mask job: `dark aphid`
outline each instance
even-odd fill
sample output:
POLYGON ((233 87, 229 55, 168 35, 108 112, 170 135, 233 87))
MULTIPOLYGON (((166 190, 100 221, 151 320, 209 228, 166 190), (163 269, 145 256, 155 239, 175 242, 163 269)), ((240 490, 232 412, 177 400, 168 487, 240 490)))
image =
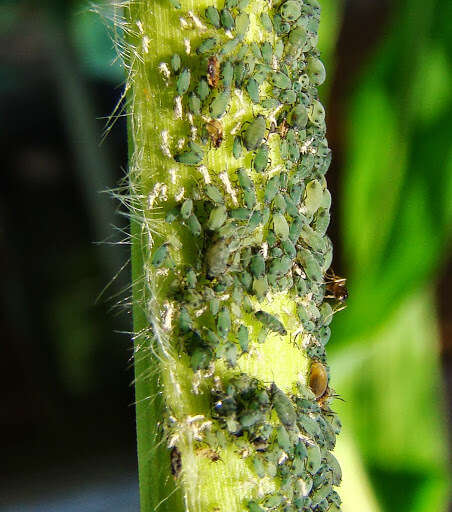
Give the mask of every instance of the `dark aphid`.
POLYGON ((260 16, 260 20, 262 25, 267 32, 272 32, 273 28, 273 26, 271 20, 269 16, 266 12, 263 12, 260 16))
POLYGON ((334 270, 330 268, 326 274, 326 282, 325 280, 326 289, 329 293, 329 295, 326 295, 325 298, 333 298, 341 302, 345 302, 348 297, 348 291, 346 287, 346 278, 341 277, 335 274, 334 270))
POLYGON ((205 190, 207 196, 215 203, 223 203, 224 201, 223 195, 222 195, 220 191, 216 186, 211 184, 207 184, 205 190))
POLYGON ((231 328, 231 319, 229 311, 227 307, 223 306, 220 310, 218 314, 217 323, 217 328, 219 336, 225 339, 227 336, 231 328))
POLYGON ((180 212, 182 217, 184 220, 188 220, 193 211, 193 200, 189 198, 185 200, 182 204, 180 212))
POLYGON ((215 97, 210 106, 210 113, 213 118, 218 118, 222 117, 225 113, 229 102, 230 96, 230 92, 226 90, 226 91, 221 92, 215 97))
POLYGON ((211 6, 210 6, 206 8, 205 12, 205 16, 208 22, 210 23, 217 28, 221 27, 220 26, 220 16, 218 11, 215 7, 211 6))
POLYGON ((241 138, 240 136, 236 136, 234 137, 233 146, 233 154, 234 158, 238 159, 241 157, 243 148, 241 138))
POLYGON ((202 228, 200 223, 195 214, 191 214, 187 221, 187 224, 190 230, 194 236, 200 236, 202 231, 202 228))
POLYGON ((293 22, 297 20, 301 15, 301 3, 295 0, 289 0, 282 4, 280 10, 280 14, 283 19, 289 22, 293 22))
POLYGON ((257 172, 263 172, 266 168, 268 165, 269 161, 268 157, 269 153, 269 149, 267 145, 263 144, 257 149, 253 164, 254 168, 257 172))
POLYGON ((174 158, 177 162, 187 165, 194 166, 198 165, 202 160, 204 155, 203 150, 199 145, 191 141, 189 143, 189 150, 185 152, 175 155, 174 158))
POLYGON ((151 262, 153 266, 158 268, 162 266, 166 259, 168 255, 168 248, 169 244, 165 243, 156 250, 152 258, 151 262))
POLYGON ((260 310, 255 313, 255 317, 264 325, 264 327, 274 332, 276 332, 282 335, 286 335, 287 332, 280 320, 274 316, 264 311, 260 310))
POLYGON ((281 89, 288 89, 291 85, 291 81, 289 77, 285 74, 279 71, 272 73, 272 81, 275 86, 281 89))
POLYGON ((251 272, 254 276, 258 278, 262 277, 265 273, 265 261, 262 255, 260 254, 256 254, 251 258, 250 267, 251 272))
POLYGON ((190 84, 191 74, 190 69, 186 68, 184 68, 182 72, 180 74, 178 78, 176 86, 178 95, 181 96, 185 94, 188 90, 190 84))
POLYGON ((227 30, 231 30, 234 26, 235 25, 233 16, 229 10, 225 8, 220 11, 220 21, 223 28, 227 30))
POLYGON ((239 39, 243 39, 247 32, 249 27, 249 15, 245 12, 241 12, 236 18, 235 22, 236 30, 239 39))
POLYGON ((287 427, 292 427, 296 424, 297 418, 296 412, 293 405, 291 401, 283 391, 282 391, 273 383, 271 386, 271 395, 273 403, 274 408, 282 424, 287 427))
POLYGON ((221 122, 215 119, 212 119, 206 123, 206 128, 209 135, 215 148, 218 148, 221 144, 223 140, 223 128, 221 122))
POLYGON ((207 81, 209 86, 213 88, 217 87, 220 76, 220 62, 218 58, 214 54, 214 56, 209 57, 207 67, 207 81))
POLYGON ((192 91, 189 95, 188 100, 188 106, 191 113, 195 115, 200 115, 201 109, 201 102, 198 96, 193 92, 192 91))
POLYGON ((257 81, 253 78, 250 78, 247 83, 246 88, 247 91, 253 103, 259 103, 259 85, 257 81))
POLYGON ((314 394, 317 399, 321 398, 325 393, 327 389, 328 385, 328 375, 326 369, 322 363, 317 361, 312 363, 310 373, 309 383, 310 387, 314 394))
POLYGON ((175 479, 179 477, 182 467, 182 461, 181 454, 177 447, 175 446, 171 449, 170 456, 171 472, 175 479))
POLYGON ((210 52, 215 46, 217 42, 216 38, 210 37, 212 38, 207 38, 203 40, 199 47, 196 50, 198 54, 202 54, 210 52))
POLYGON ((199 82, 197 88, 197 93, 202 102, 203 101, 209 96, 210 92, 209 85, 208 87, 208 83, 205 79, 201 78, 199 82))
POLYGON ((211 277, 217 277, 221 275, 226 271, 227 267, 227 263, 229 258, 230 252, 229 245, 225 239, 221 239, 209 247, 206 253, 206 261, 208 269, 208 275, 211 277))
POLYGON ((255 150, 262 141, 265 135, 266 128, 266 124, 265 119, 262 115, 259 115, 250 122, 242 136, 242 139, 246 148, 249 150, 255 150))
POLYGON ((171 66, 174 72, 176 73, 179 71, 181 64, 181 59, 179 55, 178 54, 174 54, 171 58, 171 66))

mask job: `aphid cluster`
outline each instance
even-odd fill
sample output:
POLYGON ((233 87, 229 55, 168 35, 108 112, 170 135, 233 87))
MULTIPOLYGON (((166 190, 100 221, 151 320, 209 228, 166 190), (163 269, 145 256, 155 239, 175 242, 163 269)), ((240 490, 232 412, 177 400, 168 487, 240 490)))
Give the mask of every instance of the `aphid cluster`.
POLYGON ((185 227, 193 238, 198 255, 191 267, 177 265, 170 241, 153 249, 151 267, 170 271, 169 299, 173 301, 176 311, 172 328, 180 344, 178 349, 188 356, 194 372, 208 370, 218 360, 224 361, 233 372, 239 358, 270 336, 289 337, 296 344, 299 338, 311 360, 308 391, 299 384, 289 393, 240 373, 212 393, 212 417, 231 439, 246 439, 257 476, 277 476, 280 483, 278 491, 247 503, 250 512, 275 510, 289 512, 309 510, 334 512, 340 509, 340 499, 333 487, 339 485, 341 478, 339 465, 331 453, 340 427, 337 417, 329 407, 330 395, 325 349, 330 336, 329 326, 334 312, 346 298, 345 280, 328 271, 332 261, 332 244, 326 234, 330 219, 329 211, 331 200, 324 177, 331 162, 331 154, 326 138, 325 112, 318 98, 317 88, 325 79, 325 71, 316 49, 320 8, 317 0, 298 0, 274 1, 271 8, 259 16, 263 38, 258 42, 247 39, 250 20, 248 0, 226 0, 223 10, 210 5, 200 17, 208 28, 196 50, 196 61, 175 54, 170 59, 175 95, 194 128, 185 146, 171 154, 178 165, 201 168, 209 151, 225 147, 238 165, 221 176, 211 173, 205 183, 199 182, 167 208, 165 222, 185 227), (254 113, 232 134, 224 130, 232 97, 236 92, 245 95, 253 105, 254 113), (298 329, 294 332, 271 310, 269 298, 282 291, 294 300, 298 329))

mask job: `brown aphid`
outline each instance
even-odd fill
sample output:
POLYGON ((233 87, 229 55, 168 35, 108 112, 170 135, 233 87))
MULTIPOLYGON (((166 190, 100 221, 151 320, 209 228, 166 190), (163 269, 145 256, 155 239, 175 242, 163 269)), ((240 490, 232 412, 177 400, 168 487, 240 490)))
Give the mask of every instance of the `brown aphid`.
POLYGON ((208 61, 207 70, 207 77, 208 85, 213 88, 216 88, 218 84, 220 76, 220 62, 218 58, 214 54, 214 56, 209 57, 208 61))
POLYGON ((283 120, 278 127, 278 132, 281 138, 285 138, 288 132, 289 128, 289 126, 285 118, 283 120))
POLYGON ((171 450, 170 454, 171 470, 172 475, 176 478, 179 476, 182 468, 182 461, 181 454, 177 447, 175 445, 171 450))
POLYGON ((196 451, 197 455, 208 458, 209 459, 213 462, 216 462, 220 460, 220 456, 219 455, 215 450, 208 448, 201 448, 196 451))
POLYGON ((206 128, 209 135, 215 148, 218 148, 221 144, 223 140, 223 129, 222 125, 220 121, 215 119, 209 120, 206 125, 206 128))
POLYGON ((328 387, 328 375, 325 366, 321 363, 316 361, 311 364, 309 381, 309 385, 317 400, 321 398, 326 392, 328 387))
POLYGON ((341 277, 335 274, 334 270, 330 268, 326 274, 326 279, 325 283, 327 292, 329 292, 329 295, 326 295, 325 298, 331 298, 335 299, 340 302, 345 302, 348 297, 348 291, 346 285, 346 278, 341 277))

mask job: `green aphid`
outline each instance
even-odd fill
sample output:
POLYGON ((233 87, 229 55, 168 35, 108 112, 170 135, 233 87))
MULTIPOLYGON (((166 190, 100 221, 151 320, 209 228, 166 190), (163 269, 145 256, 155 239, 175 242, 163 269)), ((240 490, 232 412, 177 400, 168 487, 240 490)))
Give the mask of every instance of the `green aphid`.
POLYGON ((278 192, 279 190, 280 184, 280 180, 279 175, 273 175, 267 182, 265 189, 264 196, 264 200, 266 204, 267 204, 271 203, 278 192))
POLYGON ((239 49, 236 55, 235 61, 237 62, 243 60, 247 54, 249 50, 249 46, 246 44, 242 44, 239 49))
POLYGON ((238 220, 245 221, 249 219, 252 213, 250 209, 244 208, 237 208, 231 210, 230 213, 231 218, 238 220))
POLYGON ((191 113, 195 115, 200 115, 201 111, 201 101, 197 95, 193 92, 191 92, 188 97, 188 106, 191 113))
POLYGON ((283 215, 279 213, 275 213, 273 217, 273 228, 276 235, 280 240, 285 240, 289 238, 290 230, 288 223, 286 219, 283 215))
POLYGON ((223 64, 222 69, 222 73, 221 78, 222 76, 223 85, 225 89, 229 89, 231 87, 233 79, 233 70, 234 72, 233 64, 229 61, 227 61, 223 64))
POLYGON ((262 222, 264 225, 268 223, 271 214, 270 209, 269 207, 264 207, 261 212, 262 214, 262 222))
POLYGON ((287 34, 290 30, 290 24, 283 20, 283 18, 278 14, 277 14, 273 16, 273 26, 276 33, 281 36, 282 35, 287 34))
POLYGON ((241 261, 244 267, 246 267, 249 265, 252 255, 251 248, 249 247, 244 247, 241 253, 241 261))
POLYGON ((165 217, 165 222, 170 223, 174 222, 177 218, 179 213, 179 209, 175 207, 175 208, 170 209, 167 213, 165 217))
POLYGON ((256 278, 260 278, 261 277, 265 274, 265 261, 262 255, 260 254, 255 254, 251 259, 250 264, 250 268, 251 272, 256 278))
POLYGON ((151 264, 155 267, 159 268, 163 265, 168 255, 168 250, 169 244, 165 243, 162 245, 155 251, 151 261, 151 264))
POLYGON ((290 113, 288 117, 288 121, 290 125, 299 130, 305 128, 308 120, 308 114, 306 109, 302 104, 297 104, 290 113))
POLYGON ((255 67, 255 71, 253 77, 259 86, 263 84, 271 70, 270 66, 269 66, 262 64, 257 64, 255 67))
POLYGON ((244 38, 248 30, 250 21, 249 19, 249 15, 245 12, 241 12, 236 18, 235 22, 236 32, 239 38, 242 39, 244 38))
POLYGON ((277 429, 277 438, 278 444, 282 450, 283 450, 287 453, 291 451, 292 447, 292 443, 291 441, 288 433, 284 426, 279 426, 277 429))
POLYGON ((220 16, 218 11, 215 7, 211 6, 210 6, 206 8, 205 12, 205 16, 208 22, 214 26, 214 27, 219 28, 220 26, 220 16))
POLYGON ((227 265, 230 254, 230 249, 228 244, 225 239, 220 239, 208 248, 206 254, 206 261, 208 269, 208 275, 211 277, 217 277, 223 275, 227 268, 227 265))
POLYGON ((195 214, 191 214, 187 221, 187 224, 191 232, 194 236, 200 236, 202 231, 202 228, 200 223, 195 214))
POLYGON ((270 33, 272 32, 273 28, 272 22, 267 12, 263 12, 262 14, 261 12, 260 19, 261 23, 265 30, 270 33))
POLYGON ((224 339, 226 338, 231 328, 231 319, 229 310, 227 307, 223 306, 220 310, 218 314, 217 321, 217 328, 219 336, 224 339))
POLYGON ((256 42, 252 42, 250 45, 251 52, 258 61, 261 61, 263 57, 262 56, 261 50, 256 42))
POLYGON ((209 308, 212 315, 216 316, 218 313, 220 304, 219 299, 215 298, 214 298, 209 301, 209 308))
POLYGON ((297 20, 301 15, 301 3, 295 0, 287 0, 280 8, 280 14, 282 18, 288 22, 293 22, 297 20))
POLYGON ((274 211, 284 214, 286 211, 286 202, 282 194, 278 192, 275 197, 273 201, 273 207, 274 211))
POLYGON ((274 247, 271 251, 270 253, 273 258, 280 258, 283 254, 283 253, 282 249, 278 247, 274 247))
POLYGON ((266 276, 258 279, 257 278, 253 280, 253 290, 259 300, 263 299, 267 293, 269 287, 267 278, 266 276))
POLYGON ((178 54, 174 54, 171 58, 171 66, 174 72, 176 73, 179 71, 181 64, 181 59, 179 55, 178 54))
POLYGON ((308 453, 307 454, 306 446, 303 440, 299 440, 295 447, 295 452, 296 456, 303 460, 307 457, 308 453))
POLYGON ((243 309, 245 313, 252 313, 253 309, 253 306, 250 299, 248 295, 245 295, 243 301, 243 309))
POLYGON ((238 5, 238 9, 241 10, 245 10, 249 3, 249 0, 239 0, 238 5))
POLYGON ((242 153, 242 149, 243 149, 241 137, 236 135, 234 138, 233 143, 233 155, 235 159, 239 159, 241 157, 242 153))
POLYGON ((225 7, 229 9, 231 9, 237 6, 239 0, 226 0, 225 3, 225 7))
POLYGON ((259 173, 265 171, 269 163, 269 148, 265 143, 259 146, 256 152, 253 164, 254 169, 259 173))
POLYGON ((237 282, 235 287, 232 293, 232 298, 233 304, 240 307, 242 302, 243 296, 243 291, 241 287, 239 282, 237 282))
POLYGON ((245 66, 246 72, 246 76, 249 76, 253 74, 256 65, 256 61, 255 57, 251 54, 249 54, 245 56, 244 61, 243 61, 245 66))
POLYGON ((249 221, 247 227, 249 232, 250 231, 254 231, 263 221, 263 217, 261 212, 257 210, 255 210, 252 214, 249 221))
POLYGON ((277 239, 275 234, 272 230, 268 230, 266 237, 266 240, 269 246, 270 247, 274 247, 277 243, 277 239))
POLYGON ((298 423, 300 428, 310 437, 314 439, 318 439, 321 435, 321 431, 319 425, 316 421, 306 414, 301 414, 298 419, 298 423))
POLYGON ((331 330, 329 327, 325 326, 321 328, 320 328, 318 332, 319 341, 320 341, 323 346, 326 346, 331 336, 331 330))
POLYGON ((215 203, 223 203, 224 201, 223 195, 222 195, 220 191, 216 186, 211 184, 207 184, 206 187, 205 192, 206 190, 206 195, 215 203))
MULTIPOLYGON (((253 467, 259 478, 264 478, 265 476, 265 469, 263 464, 260 458, 258 457, 254 457, 253 460, 253 467)), ((253 502, 251 502, 247 504, 250 511, 251 512, 264 512, 263 509, 253 502)))
POLYGON ((220 11, 220 22, 224 29, 226 30, 230 30, 234 27, 235 23, 234 24, 234 19, 229 9, 225 8, 220 11))
POLYGON ((252 181, 249 177, 245 169, 243 168, 237 168, 237 173, 239 184, 242 189, 247 191, 254 190, 254 186, 252 181))
POLYGON ((290 89, 283 91, 280 96, 280 100, 285 103, 290 105, 295 103, 297 99, 297 95, 295 91, 291 89, 290 89))
POLYGON ((241 324, 239 328, 237 334, 237 338, 240 346, 243 352, 248 352, 249 342, 249 334, 248 329, 245 325, 241 324))
POLYGON ((278 39, 275 44, 274 51, 275 56, 279 61, 282 57, 284 52, 284 42, 280 39, 278 39))
POLYGON ((196 50, 197 54, 202 54, 210 52, 215 46, 217 44, 217 40, 214 38, 205 38, 200 45, 196 50))
POLYGON ((342 478, 342 471, 338 461, 337 460, 333 454, 329 452, 327 452, 326 457, 326 461, 330 471, 331 471, 332 475, 332 483, 334 486, 338 486, 341 484, 342 478))
POLYGON ((304 211, 308 217, 312 217, 316 212, 322 204, 323 196, 323 188, 320 182, 316 180, 311 180, 306 186, 304 197, 303 205, 304 211))
POLYGON ((269 272, 273 275, 279 277, 285 275, 289 271, 292 266, 292 259, 286 256, 283 256, 280 258, 272 260, 269 268, 269 272))
POLYGON ((197 93, 202 102, 203 101, 208 97, 210 93, 210 89, 206 80, 204 79, 200 79, 197 86, 197 93))
POLYGON ((282 391, 273 383, 271 387, 271 390, 273 405, 279 419, 284 426, 289 428, 295 426, 297 418, 295 410, 292 403, 285 393, 282 391))
POLYGON ((180 311, 178 322, 180 330, 184 332, 187 332, 191 330, 192 326, 192 320, 186 308, 182 307, 180 311))
POLYGON ((250 189, 252 190, 244 190, 243 194, 243 198, 246 205, 248 209, 253 209, 256 205, 256 195, 254 189, 250 189))
POLYGON ((212 231, 218 230, 219 228, 223 226, 226 221, 228 216, 226 207, 223 205, 219 205, 211 210, 209 218, 207 224, 208 229, 212 231))
POLYGON ((261 54, 262 58, 266 64, 270 65, 272 64, 273 50, 271 43, 270 44, 267 40, 266 42, 262 43, 261 50, 261 54))
POLYGON ((189 198, 184 201, 181 206, 180 213, 182 217, 184 220, 188 220, 193 211, 193 200, 189 198))
POLYGON ((215 97, 210 106, 210 113, 213 118, 218 118, 222 117, 225 113, 230 99, 230 91, 226 90, 221 92, 215 97))
POLYGON ((320 234, 312 229, 309 225, 305 224, 303 227, 302 233, 303 241, 310 247, 315 251, 319 252, 323 252, 325 245, 325 238, 320 234))
POLYGON ((295 246, 290 239, 289 239, 282 241, 281 245, 284 251, 287 255, 288 257, 292 259, 296 257, 297 252, 295 246))
POLYGON ((240 37, 237 37, 224 43, 219 53, 222 56, 228 55, 230 53, 236 48, 239 43, 240 43, 241 39, 240 37))
POLYGON ((311 445, 307 447, 308 458, 307 461, 307 468, 310 474, 314 475, 320 470, 321 466, 321 452, 319 446, 315 445, 311 445))
POLYGON ((257 337, 257 341, 259 344, 263 344, 265 342, 269 332, 268 329, 267 329, 263 327, 260 331, 257 337))
POLYGON ((272 73, 272 83, 277 87, 281 89, 287 89, 291 87, 291 81, 289 77, 285 74, 279 71, 272 73))
POLYGON ((305 190, 304 182, 300 182, 290 186, 290 196, 294 204, 299 204, 302 195, 305 190))
POLYGON ((185 94, 187 92, 190 85, 191 73, 190 69, 186 68, 184 68, 180 74, 177 80, 176 86, 178 95, 181 96, 185 94))
POLYGON ((298 296, 303 296, 307 293, 307 289, 306 282, 303 278, 297 276, 295 279, 294 284, 296 291, 298 296))
POLYGON ((169 2, 174 8, 179 9, 181 8, 181 4, 180 4, 179 0, 169 0, 169 2))
POLYGON ((322 272, 321 268, 319 264, 311 252, 305 249, 299 249, 297 256, 301 263, 308 278, 313 281, 318 283, 322 281, 322 272))
POLYGON ((330 222, 330 214, 328 210, 324 208, 320 208, 317 212, 313 224, 313 229, 321 235, 325 235, 330 222))
POLYGON ((202 160, 204 155, 203 150, 199 145, 191 141, 189 143, 189 150, 185 152, 175 155, 174 158, 179 163, 187 165, 194 166, 198 165, 202 160))
POLYGON ((291 30, 289 34, 289 42, 294 46, 298 48, 303 48, 308 40, 309 37, 306 28, 303 26, 297 26, 291 30))
POLYGON ((328 302, 324 302, 320 307, 321 320, 321 324, 324 326, 328 326, 331 322, 333 317, 333 310, 331 306, 328 302))
POLYGON ((236 365, 238 352, 237 347, 235 344, 231 343, 227 343, 225 348, 224 357, 229 367, 235 367, 236 365))
POLYGON ((283 504, 285 500, 286 499, 282 496, 278 494, 277 494, 267 498, 264 503, 265 507, 269 509, 273 509, 283 504))
POLYGON ((280 103, 279 102, 279 101, 273 98, 269 98, 261 101, 261 106, 266 109, 272 109, 272 110, 278 107, 280 103))
POLYGON ((322 200, 320 206, 320 207, 324 208, 329 209, 331 205, 331 194, 328 189, 324 189, 322 195, 322 200))
POLYGON ((245 78, 247 69, 243 61, 239 61, 234 64, 234 79, 237 87, 241 87, 245 78))
POLYGON ((276 332, 282 335, 286 335, 287 331, 281 321, 273 315, 270 314, 264 311, 260 310, 255 313, 255 317, 262 323, 264 327, 274 332, 276 332))
POLYGON ((193 269, 194 268, 189 268, 186 274, 187 287, 192 289, 196 287, 197 282, 197 278, 196 273, 193 269))
POLYGON ((296 244, 301 234, 303 225, 304 225, 304 221, 302 217, 299 215, 294 218, 294 219, 289 228, 289 239, 295 244, 296 244))
POLYGON ((254 411, 248 411, 244 413, 240 416, 239 421, 242 427, 246 429, 248 429, 259 423, 263 420, 263 415, 260 411, 256 410, 254 411))
POLYGON ((262 141, 265 135, 266 127, 266 123, 265 118, 261 115, 259 115, 251 121, 248 125, 245 131, 242 135, 242 139, 245 146, 248 150, 255 150, 259 145, 262 141))
POLYGON ((323 64, 320 60, 312 56, 307 59, 307 65, 306 70, 311 82, 312 83, 317 86, 321 85, 325 81, 326 77, 326 72, 323 64))
POLYGON ((325 126, 325 111, 323 106, 318 100, 314 100, 310 107, 308 111, 308 117, 311 122, 315 125, 321 127, 325 126))
POLYGON ((247 91, 253 103, 259 103, 259 85, 257 81, 253 78, 250 78, 247 83, 246 88, 247 91))
POLYGON ((290 161, 291 161, 295 163, 299 160, 300 156, 300 149, 297 143, 291 143, 293 144, 289 144, 289 156, 288 154, 290 161))

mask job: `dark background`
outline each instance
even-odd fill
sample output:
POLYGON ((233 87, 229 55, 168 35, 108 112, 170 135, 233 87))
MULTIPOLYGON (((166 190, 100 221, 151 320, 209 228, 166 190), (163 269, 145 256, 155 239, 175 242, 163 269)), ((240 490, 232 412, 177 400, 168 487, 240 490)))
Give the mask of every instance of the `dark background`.
MULTIPOLYGON (((123 180, 127 165, 126 118, 120 115, 105 138, 106 116, 113 111, 122 93, 122 74, 104 21, 82 1, 32 2, 22 0, 0 3, 0 120, 3 181, 0 194, 1 299, 0 328, 3 349, 0 361, 2 460, 0 509, 10 511, 138 511, 131 355, 127 220, 110 192, 123 180)), ((451 315, 452 265, 449 245, 452 222, 452 150, 452 35, 449 29, 452 7, 447 0, 421 1, 323 0, 324 18, 320 44, 330 77, 322 92, 328 111, 329 140, 335 156, 328 177, 333 196, 333 218, 330 234, 336 246, 335 269, 349 278, 350 306, 334 323, 330 351, 336 390, 347 400, 339 405, 345 427, 341 450, 346 481, 344 511, 447 511, 449 483, 447 417, 450 421, 452 376, 452 334, 451 315)), ((108 18, 108 4, 101 11, 108 18)))

